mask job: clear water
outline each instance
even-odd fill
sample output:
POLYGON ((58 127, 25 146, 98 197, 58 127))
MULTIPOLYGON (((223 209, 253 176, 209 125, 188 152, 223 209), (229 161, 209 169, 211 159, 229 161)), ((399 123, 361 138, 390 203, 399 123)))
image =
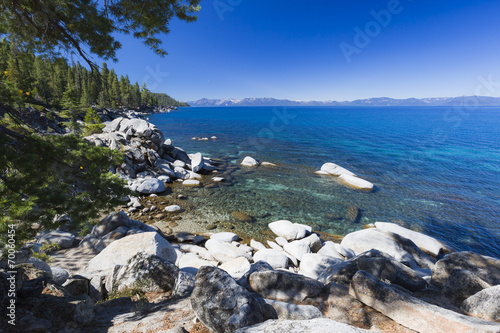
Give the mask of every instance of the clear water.
MULTIPOLYGON (((379 221, 394 222, 431 235, 447 243, 458 250, 470 250, 500 258, 500 108, 401 107, 234 107, 230 108, 186 108, 166 114, 151 115, 150 121, 157 125, 174 144, 192 153, 199 151, 212 158, 222 158, 223 173, 231 186, 207 186, 196 191, 193 215, 208 223, 224 220, 231 221, 231 212, 238 211, 256 217, 253 223, 241 223, 240 227, 250 233, 260 233, 270 221, 282 219, 313 225, 316 230, 342 235, 360 229, 363 224, 379 221), (368 193, 345 188, 331 178, 314 174, 326 162, 335 162, 375 184, 375 191, 368 193), (261 167, 253 169, 234 167, 246 155, 278 164, 277 168, 261 167), (350 206, 357 206, 362 214, 356 222, 345 217, 350 206), (218 140, 202 141, 190 140, 195 136, 202 137, 216 135, 218 140)), ((209 178, 203 183, 210 184, 209 178)))

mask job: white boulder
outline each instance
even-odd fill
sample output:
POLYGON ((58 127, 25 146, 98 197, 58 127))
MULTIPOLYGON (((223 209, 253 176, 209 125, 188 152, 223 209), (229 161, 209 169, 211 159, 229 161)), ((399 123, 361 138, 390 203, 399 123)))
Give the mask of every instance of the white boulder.
POLYGON ((306 235, 312 231, 312 227, 301 224, 293 223, 287 220, 280 220, 268 224, 268 226, 275 235, 283 237, 287 240, 295 240, 304 238, 306 235))
POLYGON ((193 172, 200 172, 204 165, 204 160, 202 154, 198 152, 198 153, 192 155, 191 158, 191 168, 193 172))
POLYGON ((259 164, 259 162, 255 159, 249 156, 246 156, 242 161, 240 164, 244 166, 253 167, 258 166, 259 164))
POLYGON ((166 207, 165 206, 165 211, 169 213, 173 213, 178 212, 182 210, 180 206, 176 205, 171 205, 166 207))
POLYGON ((95 257, 89 261, 86 271, 91 272, 104 271, 113 269, 117 265, 124 265, 128 260, 141 251, 159 256, 160 258, 168 260, 175 263, 177 258, 177 253, 170 243, 156 232, 145 232, 124 237, 113 242, 95 257))
POLYGON ((241 248, 234 245, 230 243, 222 242, 214 239, 210 239, 204 244, 209 253, 218 261, 222 263, 229 261, 238 257, 244 257, 251 261, 252 258, 252 253, 245 248, 241 248))
POLYGON ((266 262, 275 269, 283 268, 286 269, 289 267, 289 259, 287 255, 281 250, 271 249, 263 249, 256 252, 253 257, 254 262, 262 261, 266 262))
POLYGON ((147 194, 156 193, 160 193, 165 191, 165 187, 164 182, 160 180, 155 178, 151 178, 149 179, 144 179, 137 188, 136 191, 140 193, 147 194))

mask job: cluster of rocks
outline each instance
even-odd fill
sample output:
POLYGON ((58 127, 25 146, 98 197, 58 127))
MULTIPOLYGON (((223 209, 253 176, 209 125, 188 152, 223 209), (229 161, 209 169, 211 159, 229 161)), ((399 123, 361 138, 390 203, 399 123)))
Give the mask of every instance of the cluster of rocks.
POLYGON ((165 183, 177 180, 182 181, 185 186, 200 186, 201 175, 213 172, 217 169, 213 161, 203 157, 201 153, 187 154, 183 149, 173 146, 170 139, 165 140, 164 135, 156 126, 142 119, 119 117, 111 121, 104 123, 103 133, 89 136, 84 138, 98 146, 103 146, 123 151, 125 155, 123 163, 114 170, 117 174, 126 179, 131 190, 144 194, 161 193, 165 191, 165 183))
POLYGON ((372 183, 359 177, 350 171, 334 163, 326 163, 322 165, 320 170, 315 172, 318 174, 334 176, 338 179, 340 183, 347 186, 351 188, 369 191, 373 190, 374 186, 372 183))
POLYGON ((216 140, 217 138, 217 136, 211 136, 210 138, 208 137, 192 137, 191 140, 199 141, 203 141, 216 140))
MULTIPOLYGON (((166 236, 151 226, 131 219, 122 211, 106 217, 81 241, 63 232, 46 234, 40 241, 92 250, 94 254, 79 275, 71 275, 61 268, 31 262, 26 264, 31 270, 30 277, 20 278, 19 297, 40 304, 39 297, 51 297, 47 302, 62 304, 70 303, 64 319, 76 325, 91 325, 94 317, 94 302, 105 300, 110 294, 134 288, 147 292, 170 293, 170 299, 189 299, 190 309, 203 324, 214 332, 278 332, 295 326, 295 330, 327 332, 334 328, 346 332, 360 332, 373 326, 388 325, 385 330, 432 332, 457 331, 500 332, 500 260, 467 252, 449 252, 445 245, 429 236, 389 223, 378 222, 366 229, 350 233, 339 243, 324 241, 308 226, 283 220, 270 223, 269 228, 277 237, 266 244, 253 240, 246 244, 234 233, 223 232, 205 236, 184 233, 166 236), (42 283, 46 289, 57 290, 57 295, 40 295, 42 283)), ((57 320, 34 307, 23 322, 25 326, 38 320, 48 328, 57 320)))

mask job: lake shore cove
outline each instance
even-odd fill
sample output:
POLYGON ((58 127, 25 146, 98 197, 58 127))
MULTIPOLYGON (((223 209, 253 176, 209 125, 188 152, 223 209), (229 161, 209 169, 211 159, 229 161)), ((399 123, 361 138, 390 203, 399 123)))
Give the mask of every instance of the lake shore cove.
MULTIPOLYGON (((130 188, 138 193, 122 210, 108 215, 84 237, 80 238, 65 228, 43 234, 31 247, 36 250, 44 243, 56 243, 63 249, 54 253, 49 264, 30 256, 32 251, 26 248, 18 252, 16 258, 17 328, 22 332, 38 331, 111 332, 147 331, 162 332, 314 332, 363 332, 367 330, 383 332, 500 332, 500 327, 500 260, 468 252, 452 252, 438 240, 392 223, 378 222, 334 242, 308 225, 279 220, 268 224, 269 229, 259 241, 229 232, 208 233, 205 228, 196 233, 172 232, 173 224, 192 232, 193 226, 184 225, 180 216, 189 202, 189 196, 178 194, 174 199, 160 196, 180 189, 191 191, 192 187, 226 183, 224 177, 213 180, 218 162, 204 157, 199 153, 191 155, 172 145, 156 127, 144 120, 119 117, 107 123, 103 133, 87 138, 96 144, 124 150, 125 162, 114 170, 127 180, 130 188), (132 218, 128 214, 149 220, 148 224, 132 218)), ((328 175, 357 177, 341 167, 328 162, 320 169, 328 175), (339 174, 331 173, 339 168, 345 170, 339 174)), ((0 273, 1 291, 8 286, 9 271, 4 267, 0 273)), ((254 159, 245 158, 245 168, 266 167, 254 159)), ((239 212, 234 218, 250 223, 252 218, 239 212)), ((7 295, 2 292, 0 302, 7 302, 7 295)))

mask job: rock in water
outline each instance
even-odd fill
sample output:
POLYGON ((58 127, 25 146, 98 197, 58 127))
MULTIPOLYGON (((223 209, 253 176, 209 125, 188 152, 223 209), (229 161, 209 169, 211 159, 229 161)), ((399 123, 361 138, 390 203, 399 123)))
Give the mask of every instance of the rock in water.
POLYGON ((356 206, 353 205, 349 206, 345 217, 347 221, 355 223, 355 222, 359 222, 360 212, 359 208, 356 206))
POLYGON ((339 178, 342 182, 351 187, 357 189, 370 191, 373 190, 374 185, 370 182, 355 176, 344 174, 339 176, 339 178))
POLYGON ((276 311, 267 305, 261 295, 247 291, 246 289, 237 284, 235 280, 226 272, 216 267, 202 267, 198 272, 195 279, 195 286, 192 293, 191 302, 192 307, 198 318, 209 328, 215 332, 220 333, 230 333, 240 328, 257 324, 269 319, 277 319, 276 311))
POLYGON ((355 176, 355 174, 344 168, 334 163, 326 163, 322 165, 321 170, 323 172, 331 175, 338 176, 346 174, 347 175, 355 176))
POLYGON ((296 240, 304 238, 308 233, 311 233, 312 229, 310 226, 305 225, 291 222, 287 220, 280 220, 268 224, 268 226, 275 235, 283 237, 288 241, 292 240, 296 240))
POLYGON ((259 165, 259 162, 255 159, 249 156, 246 156, 241 163, 241 165, 250 167, 254 167, 259 165))
POLYGON ((193 172, 198 172, 203 168, 204 164, 204 162, 202 154, 198 152, 199 153, 193 154, 191 160, 191 167, 193 172))
POLYGON ((231 212, 231 214, 237 221, 246 222, 251 222, 254 220, 253 217, 252 217, 245 213, 241 212, 233 211, 235 212, 231 212))

